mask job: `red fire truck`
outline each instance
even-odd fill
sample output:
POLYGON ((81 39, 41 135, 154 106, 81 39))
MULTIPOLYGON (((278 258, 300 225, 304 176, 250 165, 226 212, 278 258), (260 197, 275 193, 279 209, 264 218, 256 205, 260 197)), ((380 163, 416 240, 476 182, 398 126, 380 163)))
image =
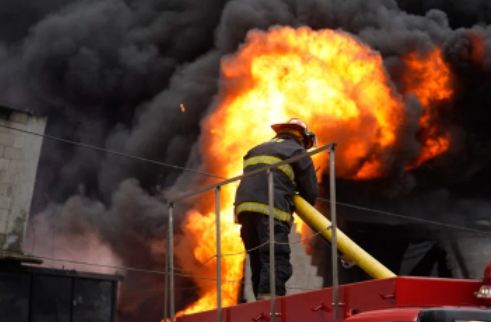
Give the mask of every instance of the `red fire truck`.
MULTIPOLYGON (((339 309, 338 320, 349 322, 437 322, 491 321, 491 262, 485 269, 484 279, 479 280, 409 277, 403 276, 385 279, 381 279, 343 285, 339 286, 339 309)), ((333 312, 332 293, 331 287, 318 290, 276 298, 276 322, 320 322, 335 321, 333 312)), ((222 322, 271 322, 270 301, 259 301, 251 303, 243 304, 222 309, 222 322)), ((217 311, 214 310, 178 317, 176 322, 211 322, 216 321, 217 311)))
MULTIPOLYGON (((491 262, 485 267, 483 280, 396 276, 380 263, 364 251, 340 231, 336 230, 337 247, 342 253, 372 276, 374 280, 348 284, 275 298, 274 304, 270 301, 260 301, 242 304, 230 307, 177 317, 177 322, 217 322, 217 315, 222 322, 268 322, 273 320, 277 322, 326 322, 330 321, 361 322, 445 322, 483 321, 491 322, 491 262)), ((301 198, 297 197, 295 203, 298 215, 314 229, 328 239, 332 238, 330 230, 321 227, 331 227, 329 221, 301 198)))

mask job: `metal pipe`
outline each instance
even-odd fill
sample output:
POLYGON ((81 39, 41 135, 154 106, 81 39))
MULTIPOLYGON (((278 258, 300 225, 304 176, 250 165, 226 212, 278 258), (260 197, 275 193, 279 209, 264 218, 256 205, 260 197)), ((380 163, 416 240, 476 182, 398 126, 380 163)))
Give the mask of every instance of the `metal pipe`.
POLYGON ((217 285, 216 283, 217 293, 217 322, 221 322, 222 308, 222 279, 221 277, 222 273, 221 260, 222 256, 221 249, 221 230, 220 223, 221 225, 220 212, 220 192, 221 188, 219 185, 215 190, 215 207, 216 217, 215 221, 216 227, 216 275, 217 273, 216 279, 217 285))
POLYGON ((175 303, 174 282, 174 251, 173 246, 174 242, 173 231, 173 210, 174 206, 173 203, 169 203, 168 220, 168 246, 169 276, 169 318, 171 322, 175 322, 175 303))
POLYGON ((270 287, 271 303, 270 307, 271 317, 271 321, 275 322, 276 318, 276 305, 275 301, 276 291, 275 289, 276 285, 275 280, 276 276, 275 267, 275 244, 274 223, 274 219, 273 215, 274 211, 274 174, 273 169, 268 169, 268 187, 269 219, 269 250, 270 282, 270 287))
POLYGON ((332 260, 332 295, 333 307, 334 319, 337 320, 339 319, 339 288, 338 265, 337 242, 337 229, 336 206, 336 201, 335 178, 335 145, 329 151, 329 156, 330 168, 329 172, 330 180, 330 197, 331 201, 330 206, 332 230, 331 250, 332 260))
MULTIPOLYGON (((338 250, 351 261, 355 263, 370 276, 376 279, 381 279, 395 277, 396 275, 373 257, 348 237, 339 229, 337 229, 336 236, 338 250)), ((295 195, 293 199, 296 213, 301 219, 315 231, 319 232, 326 240, 331 241, 332 239, 331 221, 322 214, 304 199, 298 195, 295 195)))

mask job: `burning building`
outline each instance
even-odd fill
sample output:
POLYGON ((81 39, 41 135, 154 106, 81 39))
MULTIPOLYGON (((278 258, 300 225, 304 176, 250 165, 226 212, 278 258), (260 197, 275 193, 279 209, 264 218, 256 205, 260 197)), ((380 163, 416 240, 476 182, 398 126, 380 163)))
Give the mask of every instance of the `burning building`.
MULTIPOLYGON (((0 70, 0 100, 14 106, 34 106, 50 118, 45 131, 50 135, 101 148, 96 150, 56 141, 43 143, 32 209, 33 218, 46 223, 46 234, 58 236, 52 244, 63 254, 82 257, 91 263, 108 258, 114 267, 128 267, 121 291, 117 315, 121 321, 158 321, 162 314, 166 216, 165 197, 241 173, 241 156, 249 147, 272 136, 268 125, 294 116, 304 118, 319 135, 321 144, 335 141, 339 144, 337 166, 341 224, 352 237, 395 271, 407 274, 470 275, 481 272, 480 259, 490 254, 470 243, 486 243, 489 226, 490 139, 489 134, 490 11, 488 1, 326 0, 230 0, 161 2, 156 0, 50 1, 40 4, 7 0, 0 10, 0 70), (398 216, 382 216, 383 212, 418 219, 412 224, 398 216), (15 16, 22 6, 22 19, 6 19, 15 16)), ((176 281, 178 309, 189 312, 214 306, 214 231, 213 201, 205 195, 176 205, 178 220, 176 250, 179 276, 176 281)), ((223 189, 224 253, 243 255, 224 256, 224 274, 230 282, 224 288, 224 305, 239 301, 244 255, 232 214, 233 185, 223 189)), ((315 241, 310 250, 323 273, 327 248, 315 241)), ((320 156, 315 160, 321 189, 326 190, 326 157, 320 156)), ((366 278, 354 268, 345 272, 347 281, 366 278)), ((318 207, 327 208, 325 201, 319 200, 318 207)))
POLYGON ((2 224, 0 230, 0 238, 1 250, 18 253, 22 253, 24 237, 30 206, 42 140, 38 138, 11 129, 18 128, 22 130, 43 133, 47 119, 39 115, 33 115, 26 111, 3 106, 0 106, 0 140, 1 161, 0 206, 0 219, 2 224))
MULTIPOLYGON (((0 314, 5 321, 19 322, 44 321, 55 319, 62 321, 70 321, 77 320, 109 322, 115 321, 116 292, 119 278, 115 276, 83 273, 75 270, 41 268, 36 266, 43 263, 43 258, 33 255, 25 237, 39 158, 47 119, 43 115, 33 114, 32 110, 0 106, 0 219, 2 224, 0 228, 0 314)), ((32 239, 29 244, 34 247, 32 239)))

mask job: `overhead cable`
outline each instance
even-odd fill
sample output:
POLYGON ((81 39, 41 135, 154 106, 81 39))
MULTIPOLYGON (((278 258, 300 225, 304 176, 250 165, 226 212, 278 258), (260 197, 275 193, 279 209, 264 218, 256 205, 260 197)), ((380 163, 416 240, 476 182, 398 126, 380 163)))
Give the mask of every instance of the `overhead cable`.
POLYGON ((201 175, 214 178, 221 179, 227 179, 217 175, 202 171, 191 168, 176 165, 143 157, 115 150, 111 150, 98 146, 81 142, 63 138, 47 134, 40 133, 14 127, 0 123, 0 127, 36 136, 80 147, 114 155, 131 159, 150 163, 156 165, 175 169, 190 172, 201 175))
MULTIPOLYGON (((399 218, 400 219, 405 219, 405 220, 428 224, 435 225, 454 230, 463 231, 474 233, 489 235, 491 234, 491 231, 486 231, 447 223, 422 218, 414 217, 409 216, 387 211, 371 208, 350 203, 336 201, 336 205, 363 211, 375 213, 382 215, 399 218)), ((330 199, 318 197, 318 200, 325 202, 330 203, 330 199)))

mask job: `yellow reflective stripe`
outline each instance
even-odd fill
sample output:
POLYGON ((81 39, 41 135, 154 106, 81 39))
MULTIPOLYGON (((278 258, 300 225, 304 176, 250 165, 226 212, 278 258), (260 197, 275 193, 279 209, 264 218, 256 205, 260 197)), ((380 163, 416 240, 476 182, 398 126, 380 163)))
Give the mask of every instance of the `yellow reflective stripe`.
MULTIPOLYGON (((260 156, 255 156, 244 160, 244 169, 250 166, 256 165, 259 164, 264 164, 271 165, 282 161, 283 160, 277 157, 265 155, 258 155, 260 156)), ((284 164, 278 167, 278 169, 284 173, 292 182, 294 185, 295 183, 295 177, 293 169, 290 164, 284 164)))
MULTIPOLYGON (((236 216, 237 215, 242 212, 254 212, 269 215, 269 205, 257 202, 243 202, 238 205, 235 209, 236 216)), ((273 217, 281 221, 291 222, 293 218, 290 213, 273 207, 273 217)))
POLYGON ((285 139, 278 138, 274 138, 270 141, 277 142, 283 142, 284 140, 285 139))

